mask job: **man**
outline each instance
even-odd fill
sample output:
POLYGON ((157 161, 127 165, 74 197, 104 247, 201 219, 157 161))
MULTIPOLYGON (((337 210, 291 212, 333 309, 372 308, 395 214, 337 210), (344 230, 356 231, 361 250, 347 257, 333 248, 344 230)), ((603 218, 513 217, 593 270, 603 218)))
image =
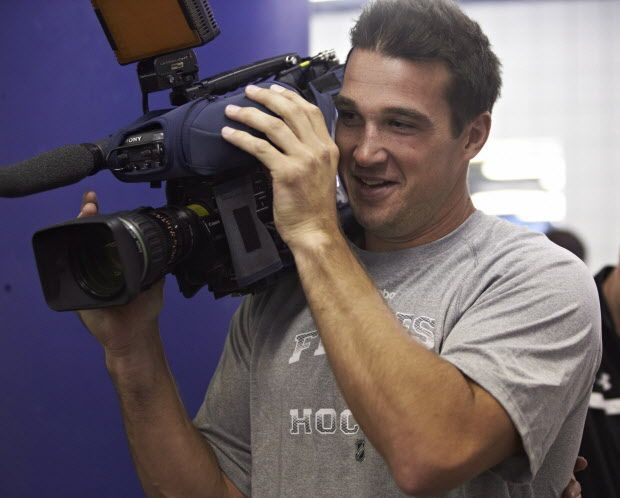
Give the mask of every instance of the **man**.
POLYGON ((606 266, 594 277, 599 292, 602 317, 603 356, 591 397, 580 451, 587 459, 589 463, 588 468, 578 476, 586 497, 609 498, 620 496, 620 400, 620 266, 606 266))
MULTIPOLYGON (((288 89, 247 87, 247 96, 273 110, 275 117, 251 108, 227 108, 227 117, 266 133, 267 141, 228 127, 221 131, 224 139, 256 156, 272 174, 275 225, 294 255, 297 271, 266 292, 246 298, 233 319, 227 344, 194 426, 190 423, 176 394, 158 336, 157 319, 161 305, 161 285, 149 290, 123 308, 82 312, 82 319, 104 346, 106 363, 118 391, 136 466, 148 495, 205 496, 484 496, 559 496, 570 477, 600 352, 597 297, 586 268, 543 238, 475 211, 466 188, 467 166, 488 139, 492 108, 500 87, 499 64, 480 28, 449 1, 403 0, 373 4, 365 10, 352 32, 352 48, 337 103, 339 117, 334 144, 317 109, 288 89), (346 240, 338 225, 334 177, 338 169, 361 229, 359 240, 346 240)), ((87 194, 81 215, 96 212, 96 198, 87 194)))

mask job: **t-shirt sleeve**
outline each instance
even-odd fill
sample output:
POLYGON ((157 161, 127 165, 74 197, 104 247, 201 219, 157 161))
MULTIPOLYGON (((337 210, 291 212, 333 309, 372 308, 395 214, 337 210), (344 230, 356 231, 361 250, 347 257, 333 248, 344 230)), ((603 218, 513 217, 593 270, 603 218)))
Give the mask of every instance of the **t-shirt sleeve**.
POLYGON ((217 368, 212 378, 203 402, 194 420, 194 424, 211 445, 221 468, 226 475, 244 495, 251 496, 251 443, 250 420, 250 373, 251 343, 249 335, 249 302, 252 298, 246 298, 232 318, 227 339, 217 368))
POLYGON ((505 479, 514 482, 529 481, 535 476, 568 415, 589 393, 601 355, 600 332, 600 313, 596 288, 586 268, 581 262, 565 259, 558 262, 530 266, 516 264, 489 279, 483 292, 470 303, 445 340, 440 355, 495 397, 510 416, 522 440, 525 455, 509 459, 493 469, 505 479))

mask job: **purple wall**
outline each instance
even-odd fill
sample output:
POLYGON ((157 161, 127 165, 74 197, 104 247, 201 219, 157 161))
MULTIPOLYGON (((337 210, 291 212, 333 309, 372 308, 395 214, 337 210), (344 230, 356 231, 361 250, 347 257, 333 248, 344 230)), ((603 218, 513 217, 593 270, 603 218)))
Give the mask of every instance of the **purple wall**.
MULTIPOLYGON (((115 395, 105 372, 99 345, 81 326, 73 313, 54 313, 45 306, 38 280, 30 242, 33 231, 75 217, 83 190, 97 189, 105 212, 147 205, 162 205, 165 201, 163 190, 150 190, 147 185, 125 185, 113 179, 106 171, 73 186, 20 199, 0 199, 0 377, 3 387, 0 399, 0 497, 126 497, 142 495, 129 456, 115 395)), ((140 115, 140 95, 134 65, 119 67, 87 0, 44 1, 46 0, 0 1, 0 165, 7 165, 64 144, 86 142, 105 136, 140 115)), ((210 0, 223 33, 212 43, 197 50, 202 77, 265 57, 291 51, 307 53, 307 0, 210 0)), ((190 301, 179 296, 174 279, 167 279, 167 302, 162 319, 162 331, 170 362, 189 412, 196 411, 220 353, 228 320, 238 301, 229 297, 215 302, 205 289, 190 301)))

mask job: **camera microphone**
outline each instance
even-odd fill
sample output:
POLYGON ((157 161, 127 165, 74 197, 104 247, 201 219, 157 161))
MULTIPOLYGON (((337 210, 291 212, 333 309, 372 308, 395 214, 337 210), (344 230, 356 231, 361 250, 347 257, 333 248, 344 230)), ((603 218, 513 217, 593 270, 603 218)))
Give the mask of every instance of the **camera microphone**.
POLYGON ((97 172, 105 167, 104 155, 100 146, 95 144, 75 144, 63 146, 18 163, 4 167, 0 167, 0 197, 20 197, 57 188, 75 183, 97 172))

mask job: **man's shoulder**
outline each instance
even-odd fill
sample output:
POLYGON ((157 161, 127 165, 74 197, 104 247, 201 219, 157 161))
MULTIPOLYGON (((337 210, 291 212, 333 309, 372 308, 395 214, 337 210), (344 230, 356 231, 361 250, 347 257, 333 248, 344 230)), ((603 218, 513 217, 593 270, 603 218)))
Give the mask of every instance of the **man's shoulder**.
POLYGON ((286 307, 291 307, 297 300, 301 304, 305 304, 305 299, 299 278, 296 271, 290 269, 280 273, 270 284, 255 293, 245 296, 242 305, 248 312, 260 314, 275 312, 286 303, 286 307))
POLYGON ((497 269, 504 268, 506 272, 514 271, 545 274, 550 272, 590 282, 592 278, 588 269, 584 263, 572 253, 552 242, 543 234, 497 217, 476 212, 473 221, 467 229, 463 231, 461 237, 469 246, 479 265, 487 270, 490 266, 497 269))

